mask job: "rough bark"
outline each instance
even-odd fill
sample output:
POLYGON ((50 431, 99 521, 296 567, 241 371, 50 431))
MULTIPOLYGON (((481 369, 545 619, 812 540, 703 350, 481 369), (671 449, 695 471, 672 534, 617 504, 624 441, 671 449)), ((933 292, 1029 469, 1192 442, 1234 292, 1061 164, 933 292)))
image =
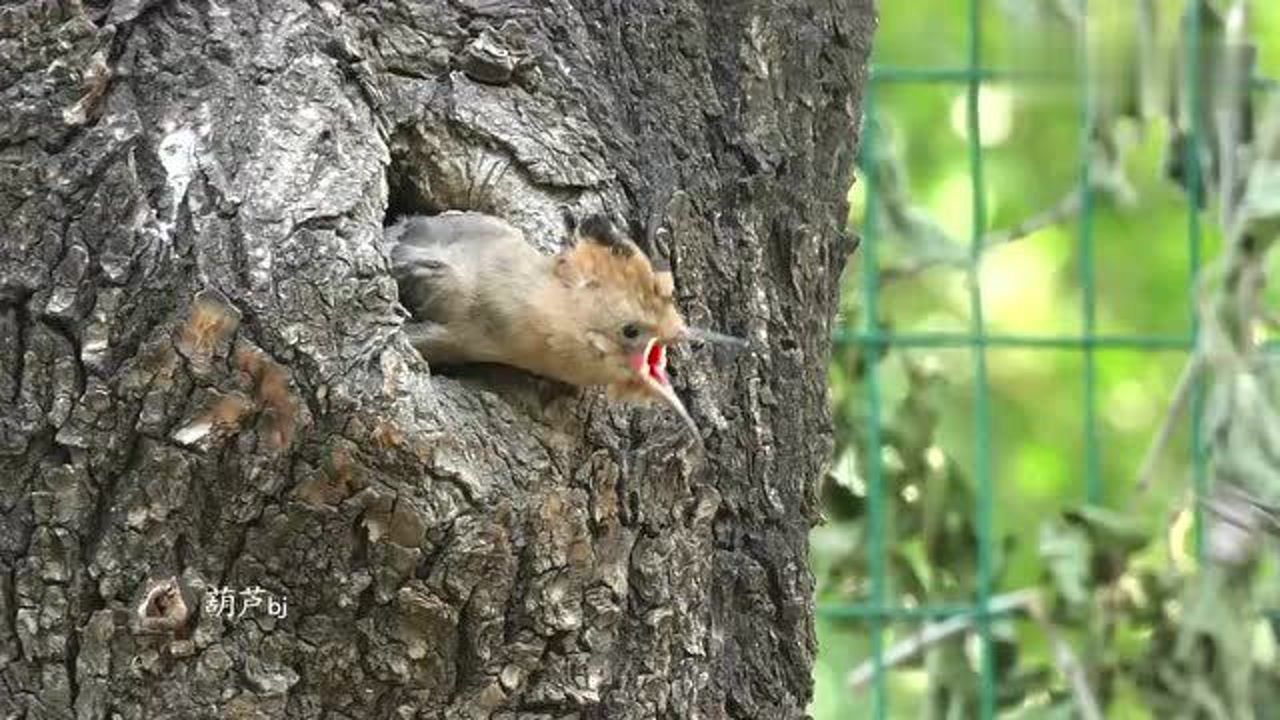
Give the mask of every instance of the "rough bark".
POLYGON ((837 279, 851 244, 839 234, 873 18, 871 0, 625 2, 457 0, 426 2, 47 1, 0 6, 0 718, 413 717, 783 718, 804 716, 814 648, 805 537, 816 515, 813 487, 831 448, 824 372, 837 279), (654 257, 674 268, 680 305, 693 322, 751 337, 755 351, 738 356, 692 347, 673 358, 678 387, 706 435, 701 452, 664 411, 612 407, 599 395, 492 368, 451 376, 432 375, 398 330, 403 318, 378 240, 388 215, 474 207, 510 217, 544 248, 555 246, 561 207, 606 209, 627 220, 654 257), (205 606, 207 589, 258 587, 288 601, 283 619, 258 608, 232 619, 205 606), (161 593, 171 577, 180 599, 161 593))

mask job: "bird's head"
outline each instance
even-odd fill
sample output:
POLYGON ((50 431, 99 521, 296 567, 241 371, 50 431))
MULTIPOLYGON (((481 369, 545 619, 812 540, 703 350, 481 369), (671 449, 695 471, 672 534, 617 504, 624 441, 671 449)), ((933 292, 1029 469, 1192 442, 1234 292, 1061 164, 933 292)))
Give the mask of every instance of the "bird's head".
POLYGON ((672 273, 665 271, 655 271, 649 259, 632 240, 625 238, 605 216, 594 214, 577 223, 570 222, 574 243, 556 258, 556 275, 572 292, 575 318, 585 334, 584 340, 600 378, 615 398, 631 400, 661 400, 675 411, 697 436, 697 427, 672 387, 667 370, 667 351, 672 344, 697 337, 716 339, 686 326, 674 302, 672 273))

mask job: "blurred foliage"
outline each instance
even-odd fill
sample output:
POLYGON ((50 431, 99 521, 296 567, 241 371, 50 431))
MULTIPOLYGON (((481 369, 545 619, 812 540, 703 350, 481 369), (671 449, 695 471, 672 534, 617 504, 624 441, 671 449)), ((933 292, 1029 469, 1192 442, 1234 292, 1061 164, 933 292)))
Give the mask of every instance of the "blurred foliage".
MULTIPOLYGON (((1155 349, 1097 347, 1092 398, 1086 398, 1085 356, 1077 346, 986 348, 991 435, 974 433, 974 374, 969 347, 859 346, 857 334, 970 333, 971 323, 966 270, 973 222, 964 83, 882 81, 875 84, 857 181, 850 195, 853 226, 875 238, 879 280, 876 317, 865 314, 865 249, 847 270, 830 381, 838 441, 836 460, 821 487, 827 522, 812 532, 811 557, 820 607, 870 607, 878 589, 887 608, 971 607, 979 590, 978 547, 984 533, 992 549, 992 594, 1010 611, 992 622, 996 699, 1002 718, 1272 717, 1280 697, 1280 666, 1270 610, 1280 606, 1280 583, 1264 541, 1275 529, 1280 492, 1280 391, 1268 342, 1277 329, 1277 293, 1265 285, 1272 241, 1280 230, 1280 88, 1267 78, 1280 78, 1280 3, 1191 0, 1091 1, 1082 44, 1078 0, 986 0, 981 3, 981 63, 994 74, 979 95, 986 224, 979 278, 986 334, 1080 339, 1087 296, 1093 291, 1097 335, 1186 339, 1197 322, 1202 340, 1190 354, 1168 342, 1155 349), (1188 93, 1185 15, 1199 1, 1201 85, 1188 93), (1176 397, 1185 401, 1143 491, 1135 481, 1176 397), (1080 181, 1086 163, 1093 191, 1089 215, 1093 267, 1081 268, 1080 181), (990 449, 991 527, 979 527, 982 481, 975 474, 975 450, 985 441, 990 449), (1195 501, 1189 414, 1198 416, 1209 491, 1195 501), (881 545, 873 538, 868 504, 873 460, 884 490, 881 545), (1096 408, 1097 477, 1086 462, 1086 406, 1096 408), (1190 153, 1199 158, 1203 192, 1189 196, 1190 153), (1235 31, 1227 17, 1232 6, 1250 6, 1247 28, 1235 31), (869 415, 869 372, 874 367, 880 416, 869 415), (1194 200, 1202 239, 1194 248, 1188 228, 1194 200), (869 557, 883 546, 883 577, 877 581, 869 557), (881 440, 876 457, 867 457, 873 427, 881 440)), ((951 633, 906 658, 886 656, 889 717, 975 718, 981 677, 973 622, 940 614, 920 620, 884 622, 883 647, 901 650, 912 638, 951 633)), ((874 61, 877 68, 964 69, 968 60, 968 1, 882 2, 874 61)), ((820 720, 872 717, 870 619, 819 614, 814 716, 820 720)))

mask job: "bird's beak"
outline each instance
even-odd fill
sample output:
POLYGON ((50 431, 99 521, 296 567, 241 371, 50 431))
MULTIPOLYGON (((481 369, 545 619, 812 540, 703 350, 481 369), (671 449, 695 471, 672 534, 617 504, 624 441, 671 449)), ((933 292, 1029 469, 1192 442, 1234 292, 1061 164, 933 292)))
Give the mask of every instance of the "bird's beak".
POLYGON ((652 338, 646 345, 642 353, 637 353, 631 357, 631 368, 640 376, 645 387, 669 406, 684 422, 696 438, 701 437, 696 424, 679 398, 670 383, 666 368, 667 362, 665 345, 652 338))
POLYGON ((679 338, 684 341, 709 342, 729 346, 738 350, 746 349, 750 344, 744 339, 698 327, 686 326, 679 338))

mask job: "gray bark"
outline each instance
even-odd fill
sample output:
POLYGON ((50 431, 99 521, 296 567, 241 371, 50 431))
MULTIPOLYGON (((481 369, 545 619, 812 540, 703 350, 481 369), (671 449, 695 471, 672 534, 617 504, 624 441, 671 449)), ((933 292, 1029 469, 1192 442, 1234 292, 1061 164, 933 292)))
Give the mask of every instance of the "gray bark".
POLYGON ((824 372, 838 276, 851 243, 839 234, 873 18, 871 0, 629 2, 456 0, 430 2, 49 0, 0 6, 0 718, 291 717, 789 718, 805 715, 814 645, 806 539, 816 514, 813 486, 831 450, 824 372), (387 214, 473 207, 508 217, 546 249, 554 247, 561 208, 605 208, 628 221, 652 256, 674 268, 679 302, 691 322, 751 337, 756 351, 737 356, 695 347, 673 357, 677 386, 705 433, 701 452, 667 412, 611 406, 598 394, 495 369, 433 376, 399 331, 403 316, 378 243, 387 214), (259 607, 232 619, 203 606, 207 589, 258 587, 289 603, 282 619, 259 607))

